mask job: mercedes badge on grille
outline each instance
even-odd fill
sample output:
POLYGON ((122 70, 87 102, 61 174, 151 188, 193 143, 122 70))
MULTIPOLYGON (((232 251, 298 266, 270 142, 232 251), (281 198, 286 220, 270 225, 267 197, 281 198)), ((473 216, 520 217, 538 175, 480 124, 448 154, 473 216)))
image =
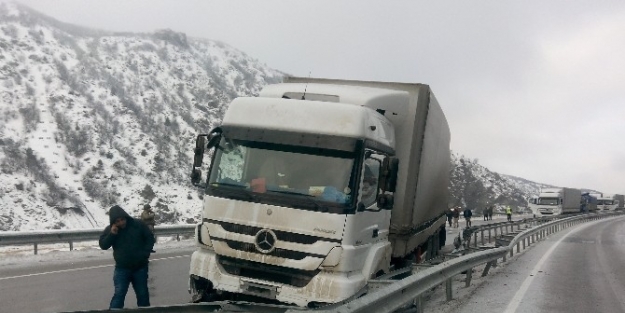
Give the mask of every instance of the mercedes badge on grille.
POLYGON ((262 253, 266 254, 270 253, 275 249, 275 245, 277 240, 277 238, 275 234, 272 230, 268 229, 261 229, 256 235, 254 244, 257 250, 262 253))

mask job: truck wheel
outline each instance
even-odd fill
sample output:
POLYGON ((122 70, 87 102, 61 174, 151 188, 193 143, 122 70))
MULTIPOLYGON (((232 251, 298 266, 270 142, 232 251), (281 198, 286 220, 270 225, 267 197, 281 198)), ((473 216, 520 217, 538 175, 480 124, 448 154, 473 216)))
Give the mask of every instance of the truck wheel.
POLYGON ((219 297, 216 293, 211 282, 207 279, 195 276, 190 276, 190 287, 189 291, 192 297, 191 301, 192 303, 209 302, 218 301, 219 297))

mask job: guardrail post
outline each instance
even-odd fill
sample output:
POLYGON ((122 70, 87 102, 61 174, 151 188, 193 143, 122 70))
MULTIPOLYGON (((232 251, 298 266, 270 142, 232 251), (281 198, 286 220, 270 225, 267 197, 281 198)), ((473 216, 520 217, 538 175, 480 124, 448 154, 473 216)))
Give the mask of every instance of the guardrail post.
POLYGON ((506 262, 506 255, 508 254, 503 254, 503 260, 501 261, 506 262))
POLYGON ((177 241, 180 241, 180 235, 178 234, 176 234, 176 237, 177 241))
POLYGON ((510 257, 513 257, 514 253, 514 249, 512 249, 514 248, 510 249, 510 257))
POLYGON ((36 243, 34 243, 34 254, 37 255, 38 253, 38 244, 36 243))
POLYGON ((491 231, 491 228, 488 228, 488 238, 489 244, 492 240, 491 231))
POLYGON ((482 228, 481 233, 481 244, 484 245, 484 231, 482 228))
POLYGON ((446 300, 449 301, 453 300, 453 283, 452 278, 448 278, 445 283, 446 287, 446 300))
POLYGON ((526 238, 525 237, 522 241, 523 248, 525 251, 526 247, 526 243, 525 242, 526 238))
POLYGON ((493 264, 493 261, 489 262, 487 262, 485 267, 481 275, 481 277, 483 277, 487 276, 488 272, 489 272, 490 268, 493 264))
POLYGON ((473 268, 469 268, 467 271, 466 275, 465 286, 466 287, 470 287, 470 285, 472 277, 473 268))
POLYGON ((477 238, 478 236, 477 231, 474 235, 474 247, 478 247, 478 238, 477 238))
POLYGON ((415 308, 414 312, 417 313, 423 313, 424 311, 424 304, 423 297, 424 296, 420 295, 414 300, 413 304, 415 308))
POLYGON ((69 241, 69 247, 70 251, 73 251, 73 242, 71 241, 69 241))

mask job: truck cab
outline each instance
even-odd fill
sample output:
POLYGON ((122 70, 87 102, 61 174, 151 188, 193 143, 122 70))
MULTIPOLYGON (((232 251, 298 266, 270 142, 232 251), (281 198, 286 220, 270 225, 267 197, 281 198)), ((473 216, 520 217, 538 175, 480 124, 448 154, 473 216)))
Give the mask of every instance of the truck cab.
MULTIPOLYGON (((206 278, 218 294, 245 294, 303 306, 312 303, 332 303, 345 299, 364 287, 368 278, 389 270, 391 247, 388 239, 390 223, 391 184, 393 179, 394 131, 391 122, 366 104, 343 104, 313 100, 318 97, 309 93, 307 101, 290 98, 286 91, 279 97, 238 98, 231 103, 220 127, 212 131, 206 140, 198 140, 199 156, 203 149, 213 149, 210 169, 206 180, 202 221, 197 230, 197 242, 200 248, 193 254, 191 268, 192 284, 197 285, 193 278, 206 278)), ((301 90, 296 87, 287 90, 301 90)))

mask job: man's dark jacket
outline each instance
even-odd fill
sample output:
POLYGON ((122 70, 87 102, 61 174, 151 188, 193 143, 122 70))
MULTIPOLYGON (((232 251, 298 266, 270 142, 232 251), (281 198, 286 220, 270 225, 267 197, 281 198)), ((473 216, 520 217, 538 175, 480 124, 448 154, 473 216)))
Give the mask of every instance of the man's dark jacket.
POLYGON ((100 249, 107 250, 112 246, 114 251, 113 254, 116 266, 131 269, 138 269, 148 264, 148 259, 153 248, 154 244, 154 236, 148 227, 142 221, 133 218, 129 215, 120 207, 116 205, 109 210, 110 225, 105 228, 99 240, 100 249), (118 233, 115 235, 110 232, 111 226, 118 217, 126 217, 126 228, 118 228, 118 233))
POLYGON ((463 214, 465 218, 468 218, 472 217, 472 212, 471 210, 467 208, 467 209, 464 210, 463 214))

